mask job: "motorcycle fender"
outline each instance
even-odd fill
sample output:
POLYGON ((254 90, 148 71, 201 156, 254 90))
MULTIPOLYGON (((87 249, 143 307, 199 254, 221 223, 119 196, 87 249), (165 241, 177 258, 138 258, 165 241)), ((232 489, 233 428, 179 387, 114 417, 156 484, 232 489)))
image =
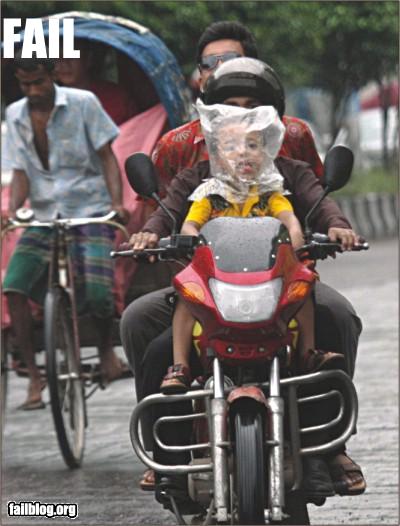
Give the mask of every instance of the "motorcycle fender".
POLYGON ((255 386, 241 386, 243 387, 238 387, 231 391, 229 395, 227 400, 228 404, 232 404, 236 401, 241 398, 251 398, 260 403, 267 406, 267 401, 265 396, 262 390, 255 386))

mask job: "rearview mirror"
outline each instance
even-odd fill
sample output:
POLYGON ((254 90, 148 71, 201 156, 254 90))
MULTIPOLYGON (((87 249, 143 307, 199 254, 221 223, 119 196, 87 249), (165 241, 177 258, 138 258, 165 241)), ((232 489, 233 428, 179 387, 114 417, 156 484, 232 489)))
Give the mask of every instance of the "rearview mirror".
POLYGON ((174 238, 176 236, 177 226, 176 218, 174 216, 161 200, 158 194, 158 179, 155 167, 150 157, 143 153, 140 152, 130 155, 125 162, 125 169, 129 183, 132 188, 136 193, 145 198, 153 198, 170 218, 172 223, 172 230, 171 237, 174 238))
POLYGON ((129 183, 133 190, 142 197, 149 198, 154 197, 154 194, 158 194, 158 180, 156 170, 149 156, 141 152, 133 154, 126 159, 125 164, 125 169, 129 183))
POLYGON ((351 173, 353 166, 354 159, 352 151, 348 148, 344 146, 338 145, 330 149, 325 157, 324 166, 324 174, 322 180, 322 184, 327 191, 330 192, 337 190, 345 186, 350 178, 351 173))

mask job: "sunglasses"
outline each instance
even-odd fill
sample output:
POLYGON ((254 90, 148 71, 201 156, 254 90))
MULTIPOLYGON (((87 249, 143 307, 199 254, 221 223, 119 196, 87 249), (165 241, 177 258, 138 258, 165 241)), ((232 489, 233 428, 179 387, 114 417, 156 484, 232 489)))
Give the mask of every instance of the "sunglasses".
POLYGON ((212 55, 206 56, 201 58, 199 65, 199 70, 212 70, 216 68, 219 62, 225 62, 235 58, 243 57, 240 53, 234 52, 228 52, 218 55, 212 55))

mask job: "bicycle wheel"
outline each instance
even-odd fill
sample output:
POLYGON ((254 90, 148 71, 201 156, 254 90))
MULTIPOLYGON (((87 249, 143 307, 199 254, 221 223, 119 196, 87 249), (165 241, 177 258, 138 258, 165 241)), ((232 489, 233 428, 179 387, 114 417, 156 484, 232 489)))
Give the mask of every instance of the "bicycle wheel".
POLYGON ((51 406, 57 438, 65 462, 71 468, 79 467, 82 462, 85 436, 85 403, 83 382, 80 378, 80 365, 76 358, 74 347, 73 329, 71 315, 71 305, 69 297, 62 288, 54 288, 47 293, 45 301, 44 320, 45 345, 47 362, 47 375, 51 406))
POLYGON ((2 430, 4 429, 6 413, 7 394, 8 386, 8 363, 10 352, 10 341, 11 335, 9 329, 3 329, 1 337, 1 401, 1 426, 2 430))
POLYGON ((263 424, 263 417, 258 403, 251 400, 242 400, 237 410, 234 421, 235 433, 235 484, 237 500, 238 524, 243 525, 261 525, 265 524, 264 510, 266 501, 266 481, 263 424))

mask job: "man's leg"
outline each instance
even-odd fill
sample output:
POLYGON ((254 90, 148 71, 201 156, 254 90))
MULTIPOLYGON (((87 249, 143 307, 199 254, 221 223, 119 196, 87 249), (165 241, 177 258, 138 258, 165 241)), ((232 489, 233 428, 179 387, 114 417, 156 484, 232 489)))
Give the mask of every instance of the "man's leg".
MULTIPOLYGON (((168 368, 173 362, 172 329, 169 328, 157 338, 153 340, 146 350, 142 365, 143 375, 143 396, 145 397, 159 392, 161 382, 168 368)), ((166 404, 160 404, 154 407, 147 421, 148 425, 143 431, 143 438, 145 442, 146 449, 153 450, 153 457, 156 462, 163 465, 186 464, 190 461, 190 452, 184 452, 171 453, 164 450, 155 443, 150 432, 154 421, 160 417, 185 415, 193 413, 192 404, 189 400, 185 402, 166 404)), ((166 445, 186 445, 190 443, 190 439, 193 429, 193 421, 164 424, 159 429, 160 440, 166 445)), ((185 502, 189 501, 189 507, 193 506, 188 496, 187 483, 187 476, 164 477, 162 473, 157 473, 156 478, 157 483, 156 494, 156 499, 163 503, 165 499, 159 496, 160 485, 174 488, 185 502)), ((192 348, 190 359, 190 366, 193 378, 202 373, 202 368, 197 356, 192 348)), ((193 507, 187 513, 197 513, 200 511, 193 507)))
POLYGON ((3 291, 7 297, 12 329, 15 335, 18 348, 27 365, 29 377, 29 383, 27 399, 20 409, 36 409, 45 407, 41 397, 41 390, 44 386, 44 381, 40 381, 40 373, 35 362, 35 356, 32 313, 29 303, 29 298, 39 305, 43 305, 47 287, 47 272, 50 253, 50 245, 51 231, 46 228, 35 228, 27 228, 19 240, 17 246, 9 262, 6 275, 3 284, 3 291))
POLYGON ((113 340, 112 336, 113 332, 113 326, 114 318, 112 317, 101 318, 93 316, 92 318, 94 322, 99 339, 98 350, 102 373, 107 381, 110 382, 121 377, 124 371, 123 364, 114 351, 113 346, 113 340))
MULTIPOLYGON (((143 398, 142 384, 143 368, 142 363, 147 346, 166 329, 171 325, 172 321, 173 305, 167 302, 166 296, 173 293, 173 288, 169 287, 145 295, 132 302, 124 311, 120 323, 120 329, 121 341, 130 366, 135 375, 136 394, 139 401, 143 398)), ((171 366, 172 360, 167 364, 171 366)))
POLYGON ((70 234, 69 245, 70 254, 74 267, 75 288, 79 313, 90 312, 95 325, 99 340, 98 348, 101 370, 106 380, 110 382, 121 377, 123 370, 123 365, 114 351, 112 335, 115 308, 112 289, 114 280, 114 273, 113 262, 110 256, 114 241, 114 231, 109 225, 92 225, 79 226, 70 234))
MULTIPOLYGON (((315 289, 315 303, 316 347, 323 350, 337 352, 344 355, 346 371, 352 379, 354 375, 358 342, 362 329, 362 324, 353 307, 348 300, 334 289, 323 283, 317 281, 315 289)), ((341 490, 344 494, 359 491, 365 491, 365 482, 361 470, 350 458, 345 455, 345 447, 332 454, 328 462, 335 485, 341 485, 341 490), (342 473, 339 472, 342 465, 342 473), (342 488, 347 486, 347 490, 342 488)), ((326 406, 320 408, 321 414, 325 413, 329 410, 335 414, 335 408, 326 406)), ((319 411, 315 407, 315 416, 319 411)))
MULTIPOLYGON (((151 342, 147 348, 141 365, 142 375, 142 392, 143 398, 160 392, 160 386, 169 366, 173 364, 172 328, 170 327, 151 342)), ((143 420, 142 431, 144 442, 147 450, 153 450, 152 426, 154 419, 150 414, 149 417, 143 420)), ((196 353, 191 350, 190 361, 190 367, 193 377, 202 373, 201 365, 197 357, 196 353)), ((181 404, 172 404, 181 413, 191 413, 191 402, 181 404)), ((174 424, 169 432, 174 436, 177 430, 174 424)), ((158 449, 155 455, 160 454, 162 464, 163 453, 158 449)), ((177 441, 183 436, 179 428, 177 441)), ((169 440, 167 431, 163 431, 169 440)))
POLYGON ((316 346, 318 349, 345 354, 346 370, 352 379, 354 375, 358 341, 362 330, 362 324, 353 307, 347 299, 334 289, 323 283, 317 282, 315 288, 315 306, 316 346))
POLYGON ((43 384, 40 377, 40 372, 35 362, 35 353, 33 343, 33 320, 27 296, 17 292, 8 292, 7 295, 8 304, 12 327, 15 335, 17 344, 22 354, 28 370, 29 379, 28 396, 21 408, 26 409, 34 409, 44 407, 41 395, 43 384))

